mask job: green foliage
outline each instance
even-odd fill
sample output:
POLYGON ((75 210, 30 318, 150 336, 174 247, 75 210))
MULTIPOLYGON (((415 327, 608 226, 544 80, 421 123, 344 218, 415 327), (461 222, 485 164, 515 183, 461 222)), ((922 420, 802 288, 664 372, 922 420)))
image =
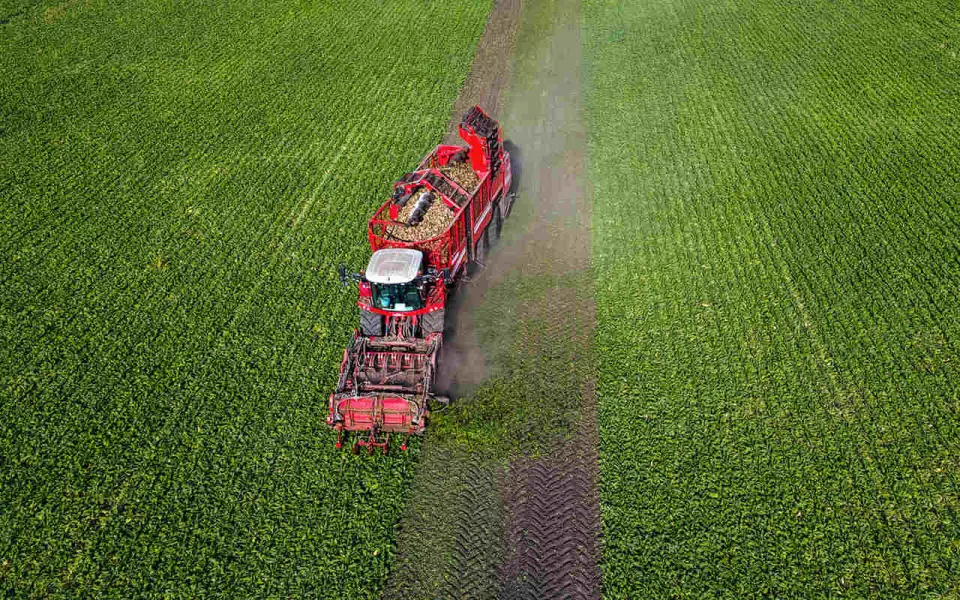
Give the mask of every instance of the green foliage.
POLYGON ((287 596, 375 597, 393 554, 394 529, 417 450, 372 460, 338 452, 323 421, 345 341, 356 320, 355 297, 339 288, 333 266, 341 261, 358 266, 366 257, 365 221, 389 184, 439 139, 480 34, 490 2, 161 2, 66 2, 47 9, 32 5, 0 28, 0 507, 0 585, 8 595, 248 597, 287 596))
POLYGON ((948 3, 883 1, 710 3, 693 0, 633 3, 587 0, 584 8, 591 179, 594 191, 594 251, 597 291, 605 593, 610 597, 924 597, 957 594, 960 486, 960 362, 960 241, 960 175, 959 14, 948 3))

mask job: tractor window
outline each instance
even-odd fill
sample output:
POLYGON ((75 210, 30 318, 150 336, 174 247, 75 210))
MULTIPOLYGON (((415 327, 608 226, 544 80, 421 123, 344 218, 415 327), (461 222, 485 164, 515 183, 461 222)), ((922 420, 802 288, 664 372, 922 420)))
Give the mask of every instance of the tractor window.
POLYGON ((375 307, 383 310, 404 311, 410 311, 422 308, 422 302, 419 291, 416 285, 412 283, 394 284, 373 284, 373 294, 375 307))

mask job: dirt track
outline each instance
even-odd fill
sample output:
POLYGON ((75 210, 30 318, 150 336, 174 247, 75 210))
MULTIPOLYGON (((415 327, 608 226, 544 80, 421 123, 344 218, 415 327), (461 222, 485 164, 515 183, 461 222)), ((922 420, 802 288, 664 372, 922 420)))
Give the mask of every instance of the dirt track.
POLYGON ((444 139, 445 143, 463 143, 458 134, 458 128, 462 115, 473 106, 479 104, 489 114, 498 119, 501 115, 505 94, 510 76, 510 56, 513 49, 521 12, 521 0, 494 0, 494 5, 489 16, 469 73, 455 101, 444 139))
POLYGON ((445 364, 455 366, 453 386, 459 399, 453 415, 440 417, 427 436, 398 540, 398 555, 386 592, 386 597, 531 598, 600 598, 597 472, 597 427, 595 414, 593 338, 595 323, 590 255, 590 211, 584 161, 586 150, 581 101, 580 0, 525 0, 514 40, 508 25, 517 22, 518 1, 508 0, 494 6, 471 73, 457 101, 451 123, 454 127, 465 107, 480 102, 501 120, 519 163, 519 191, 513 214, 507 219, 502 240, 491 256, 487 270, 459 293, 445 364), (509 62, 509 88, 502 92, 509 62))

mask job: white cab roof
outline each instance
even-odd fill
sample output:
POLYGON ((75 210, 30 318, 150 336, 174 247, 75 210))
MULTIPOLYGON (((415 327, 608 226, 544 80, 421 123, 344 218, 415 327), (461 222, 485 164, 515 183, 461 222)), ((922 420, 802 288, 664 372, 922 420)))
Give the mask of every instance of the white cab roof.
POLYGON ((387 284, 406 283, 412 281, 419 272, 422 260, 422 254, 419 250, 409 249, 383 249, 374 252, 370 259, 365 272, 366 279, 374 283, 387 284))

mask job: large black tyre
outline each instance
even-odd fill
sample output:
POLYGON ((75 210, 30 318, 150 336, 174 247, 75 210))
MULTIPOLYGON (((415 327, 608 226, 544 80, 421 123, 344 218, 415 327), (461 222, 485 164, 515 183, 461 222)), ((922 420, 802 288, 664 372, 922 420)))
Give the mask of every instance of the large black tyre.
POLYGON ((494 208, 490 224, 487 226, 490 232, 488 238, 495 243, 501 237, 503 220, 503 210, 502 212, 503 203, 507 201, 505 194, 497 203, 494 208))
POLYGON ((369 337, 373 336, 378 337, 383 335, 383 318, 381 315, 360 309, 360 329, 362 334, 369 337))
POLYGON ((512 209, 514 203, 516 199, 516 193, 510 192, 512 193, 505 194, 501 200, 501 218, 504 220, 510 216, 512 209))
POLYGON ((442 333, 444 329, 445 313, 445 309, 423 314, 420 318, 420 324, 422 332, 424 335, 432 333, 442 333))
POLYGON ((505 193, 516 193, 518 190, 520 181, 521 165, 521 160, 520 149, 511 140, 505 140, 503 144, 504 150, 510 154, 511 164, 511 174, 512 176, 510 189, 505 191, 505 193))
POLYGON ((511 185, 509 189, 504 191, 501 200, 501 215, 505 220, 511 213, 513 204, 519 189, 521 178, 521 172, 522 162, 520 149, 513 143, 509 140, 505 140, 503 146, 505 151, 510 154, 511 162, 511 185))
POLYGON ((477 270, 483 269, 486 265, 489 252, 489 226, 481 236, 476 245, 474 259, 477 270))

